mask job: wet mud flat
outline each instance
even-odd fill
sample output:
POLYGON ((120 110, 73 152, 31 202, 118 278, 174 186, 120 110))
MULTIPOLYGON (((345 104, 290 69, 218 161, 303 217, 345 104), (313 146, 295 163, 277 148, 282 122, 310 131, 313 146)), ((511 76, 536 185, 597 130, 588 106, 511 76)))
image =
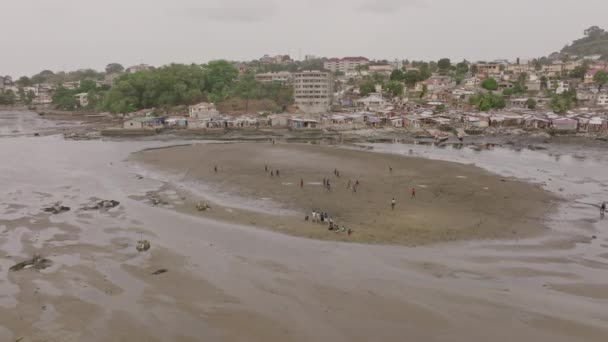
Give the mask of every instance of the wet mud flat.
MULTIPOLYGON (((608 229, 593 205, 606 197, 605 157, 588 151, 575 159, 566 152, 494 150, 440 149, 428 146, 373 145, 373 150, 397 154, 409 154, 428 159, 442 159, 480 166, 506 179, 526 179, 563 199, 543 223, 548 227, 539 235, 515 239, 464 240, 408 248, 400 245, 348 243, 305 239, 246 224, 233 224, 232 218, 213 219, 214 212, 231 209, 304 220, 300 214, 282 209, 298 203, 248 202, 231 190, 197 189, 182 172, 175 180, 159 177, 127 159, 133 151, 170 145, 177 142, 134 142, 68 141, 55 137, 24 137, 4 138, 0 147, 0 185, 5 191, 0 206, 0 341, 299 341, 403 341, 404 337, 422 341, 538 341, 543 342, 604 341, 608 333, 608 315, 604 294, 608 264, 608 229), (199 192, 221 204, 203 212, 185 213, 179 210, 182 191, 199 192), (42 269, 30 267, 10 272, 10 268, 37 255, 52 262, 42 269), (120 202, 115 208, 84 210, 80 208, 98 206, 104 199, 120 202), (57 202, 72 209, 55 214, 41 211, 57 202), (146 252, 136 251, 139 240, 148 240, 152 247, 146 252), (161 199, 156 206, 152 201, 153 195, 161 199)), ((408 202, 399 198, 397 206, 408 202)))
MULTIPOLYGON (((294 212, 293 215, 272 214, 260 215, 255 209, 225 212, 230 203, 218 206, 216 213, 209 216, 246 224, 251 223, 304 237, 362 242, 408 244, 474 239, 520 238, 537 234, 544 230, 543 217, 559 199, 535 185, 491 174, 473 166, 323 146, 297 144, 239 143, 183 146, 143 151, 131 156, 135 161, 177 176, 193 186, 199 185, 216 193, 228 193, 253 203, 273 203, 279 209, 294 212), (348 236, 341 231, 328 231, 326 225, 312 223, 312 210, 328 213, 338 226, 353 230, 355 234, 348 236), (390 204, 394 197, 396 204, 393 210, 390 204), (322 185, 329 182, 329 189, 322 185)), ((184 204, 188 207, 195 209, 196 197, 184 204)))

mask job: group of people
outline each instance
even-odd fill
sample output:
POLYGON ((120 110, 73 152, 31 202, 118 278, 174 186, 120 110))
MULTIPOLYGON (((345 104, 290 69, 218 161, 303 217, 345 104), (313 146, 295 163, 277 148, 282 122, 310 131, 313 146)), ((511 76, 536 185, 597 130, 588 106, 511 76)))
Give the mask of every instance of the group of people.
POLYGON ((313 210, 310 217, 308 216, 305 217, 305 221, 311 220, 313 223, 328 224, 328 230, 337 233, 343 232, 348 234, 349 236, 352 235, 353 231, 352 229, 348 229, 343 225, 340 227, 338 224, 334 223, 333 218, 326 212, 318 212, 315 210, 313 210))
MULTIPOLYGON (((273 177, 276 175, 278 177, 280 177, 280 172, 277 168, 277 170, 270 170, 270 176, 273 177)), ((265 165, 265 172, 268 173, 269 169, 268 165, 265 165)))

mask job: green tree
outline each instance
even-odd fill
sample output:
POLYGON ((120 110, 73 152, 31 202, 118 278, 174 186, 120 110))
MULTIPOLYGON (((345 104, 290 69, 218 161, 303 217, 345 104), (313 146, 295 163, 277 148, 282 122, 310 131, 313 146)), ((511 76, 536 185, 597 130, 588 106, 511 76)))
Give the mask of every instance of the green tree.
POLYGON ((440 71, 444 71, 444 72, 450 69, 451 65, 451 62, 449 58, 442 58, 437 62, 437 66, 440 71))
POLYGON ((402 82, 398 81, 390 81, 386 86, 386 88, 390 94, 394 97, 398 97, 403 95, 404 89, 404 85, 402 82))
POLYGON ((574 68, 571 72, 570 70, 569 77, 573 78, 582 79, 583 79, 588 70, 588 66, 585 64, 584 64, 574 68))
POLYGON ((408 86, 412 87, 418 82, 423 80, 423 78, 420 72, 415 70, 410 70, 405 73, 403 79, 408 86))
POLYGON ((527 102, 526 100, 526 105, 528 109, 532 109, 532 110, 536 108, 537 104, 536 100, 535 100, 532 98, 528 98, 527 102))
POLYGON ((12 90, 8 90, 3 92, 0 91, 0 105, 11 105, 15 104, 16 98, 16 97, 13 91, 12 90))
POLYGON ((404 71, 397 69, 391 72, 390 79, 392 81, 404 81, 405 77, 404 71))
POLYGON ((123 66, 121 64, 117 63, 109 63, 105 68, 105 70, 106 74, 110 74, 121 73, 125 70, 123 66))
POLYGON ((345 76, 345 73, 339 70, 337 70, 334 74, 334 76, 338 77, 342 77, 345 76))
POLYGON ((28 87, 33 85, 33 84, 32 80, 28 77, 26 76, 22 76, 14 83, 16 83, 18 87, 28 87))
POLYGON ((470 68, 471 73, 474 75, 478 73, 478 66, 476 65, 472 65, 470 68))
POLYGON ((457 74, 461 74, 463 75, 470 71, 468 70, 470 69, 468 63, 465 61, 461 62, 456 65, 456 72, 457 74))
POLYGON ((604 71, 598 71, 594 76, 594 80, 598 85, 600 89, 606 84, 608 83, 608 73, 604 71))
POLYGON ((496 80, 492 78, 487 78, 481 82, 481 87, 489 91, 494 91, 498 89, 498 84, 496 80))
POLYGON ((375 92, 375 83, 372 81, 367 81, 360 85, 359 89, 360 93, 362 96, 366 96, 370 94, 371 93, 375 92))
POLYGON ((212 61, 207 65, 203 67, 206 73, 206 77, 209 95, 209 99, 215 102, 220 102, 224 100, 229 96, 230 90, 237 78, 238 74, 238 70, 229 62, 225 60, 215 60, 217 61, 212 61))
POLYGON ((57 109, 66 110, 72 110, 77 107, 77 103, 74 97, 75 93, 73 90, 70 90, 63 87, 58 87, 53 94, 52 101, 57 109))
POLYGON ((553 94, 551 102, 551 107, 554 112, 558 114, 563 114, 567 112, 576 106, 577 101, 576 94, 576 90, 569 90, 559 94, 553 94))
POLYGON ((547 89, 548 81, 547 77, 543 75, 542 77, 541 75, 540 81, 541 89, 547 89))
POLYGON ((505 108, 506 104, 505 100, 500 96, 496 95, 492 93, 479 93, 469 98, 469 103, 475 106, 478 110, 483 111, 488 111, 492 109, 500 109, 505 108))
POLYGON ((503 90, 503 95, 506 96, 513 96, 511 95, 515 94, 514 88, 507 88, 503 90))
POLYGON ((34 99, 36 98, 34 91, 30 90, 25 94, 25 98, 24 103, 28 105, 32 104, 34 99))
POLYGON ((43 70, 43 71, 33 76, 32 76, 31 80, 34 84, 38 84, 50 82, 54 76, 53 72, 49 70, 43 70))

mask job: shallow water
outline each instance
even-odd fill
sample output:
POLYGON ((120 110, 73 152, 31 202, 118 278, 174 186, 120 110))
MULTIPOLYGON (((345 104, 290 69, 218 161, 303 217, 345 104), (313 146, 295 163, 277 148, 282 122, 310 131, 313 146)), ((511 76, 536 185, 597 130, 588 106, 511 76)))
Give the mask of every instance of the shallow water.
MULTIPOLYGON (((173 145, 181 142, 129 141, 64 141, 60 136, 34 137, 22 135, 51 124, 27 113, 9 114, 0 112, 5 137, 0 142, 0 189, 0 295, 0 307, 20 307, 16 298, 23 290, 7 269, 16 257, 27 257, 26 248, 42 251, 70 243, 90 246, 91 252, 55 254, 49 274, 79 265, 93 267, 122 292, 111 296, 95 288, 39 281, 41 290, 51 297, 68 294, 102 309, 100 317, 93 323, 92 331, 104 335, 114 311, 120 309, 131 315, 140 327, 150 329, 169 341, 177 331, 189 336, 199 336, 201 327, 186 322, 193 314, 178 307, 167 308, 166 302, 175 300, 177 293, 164 292, 162 301, 143 302, 148 284, 124 271, 123 266, 141 267, 149 258, 116 243, 117 239, 129 244, 143 236, 153 242, 154 248, 163 248, 186 258, 186 269, 236 299, 235 307, 273 319, 273 326, 290 332, 283 340, 369 340, 374 337, 389 341, 400 341, 404 334, 425 341, 461 341, 480 340, 511 341, 516 338, 539 341, 603 341, 608 331, 608 307, 605 296, 595 296, 592 290, 608 284, 608 237, 608 221, 600 221, 596 204, 608 198, 608 158, 598 151, 579 151, 574 155, 550 155, 545 151, 513 150, 493 147, 492 151, 395 144, 372 144, 374 151, 445 160, 476 165, 493 172, 534 182, 565 198, 549 219, 547 234, 537 238, 514 241, 472 241, 413 248, 351 244, 301 239, 254 228, 215 222, 148 205, 130 198, 158 189, 167 179, 156 179, 152 170, 141 180, 135 176, 146 171, 126 160, 131 153, 145 148, 173 145), (81 212, 77 209, 94 198, 113 199, 121 202, 120 208, 107 212, 81 212), (39 208, 60 201, 74 210, 48 218, 50 224, 40 227, 33 222, 42 219, 39 208), (185 317, 158 326, 152 309, 157 315, 185 317), (68 239, 54 239, 63 233, 68 239)), ((53 310, 32 321, 52 333, 53 322, 62 318, 53 310)), ((0 337, 18 334, 0 320, 0 337)), ((197 318, 208 324, 203 315, 197 318)))

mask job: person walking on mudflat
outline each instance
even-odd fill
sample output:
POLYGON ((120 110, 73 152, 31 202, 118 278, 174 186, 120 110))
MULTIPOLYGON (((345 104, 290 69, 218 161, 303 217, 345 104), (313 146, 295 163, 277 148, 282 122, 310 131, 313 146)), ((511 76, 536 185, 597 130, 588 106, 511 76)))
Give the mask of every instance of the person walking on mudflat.
POLYGON ((416 196, 416 189, 414 188, 413 187, 411 193, 411 197, 413 200, 416 196))
POLYGON ((396 201, 394 197, 393 196, 391 203, 391 209, 394 210, 396 205, 396 201))

